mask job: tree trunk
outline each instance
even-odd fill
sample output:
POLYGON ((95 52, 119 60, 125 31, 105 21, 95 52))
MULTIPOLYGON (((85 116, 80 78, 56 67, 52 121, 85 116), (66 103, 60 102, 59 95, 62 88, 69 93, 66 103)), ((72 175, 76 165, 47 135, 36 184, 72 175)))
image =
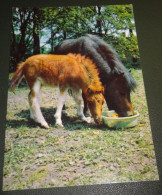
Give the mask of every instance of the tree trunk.
POLYGON ((66 32, 64 30, 63 34, 63 38, 65 41, 66 37, 66 32))
POLYGON ((39 31, 39 24, 38 22, 39 18, 38 20, 39 14, 39 8, 33 8, 33 13, 34 11, 33 16, 33 41, 34 39, 33 48, 33 52, 34 56, 36 54, 40 54, 40 46, 39 31))
POLYGON ((55 52, 54 51, 54 47, 53 38, 54 34, 53 29, 53 25, 51 21, 51 41, 50 39, 51 45, 51 53, 55 52))
POLYGON ((26 51, 26 47, 25 40, 26 30, 30 17, 31 13, 30 11, 26 13, 26 11, 21 11, 23 10, 19 9, 20 20, 21 24, 20 28, 21 36, 20 41, 18 45, 18 49, 17 56, 16 55, 17 62, 18 62, 22 61, 26 51))
POLYGON ((130 37, 132 37, 133 33, 133 31, 130 27, 129 30, 130 37))
POLYGON ((101 16, 101 8, 102 7, 98 6, 97 7, 98 11, 97 9, 98 14, 97 25, 98 31, 98 35, 101 36, 102 36, 102 29, 101 16))
POLYGON ((11 28, 12 28, 11 32, 12 30, 12 39, 11 48, 11 52, 12 54, 10 55, 14 55, 14 54, 16 43, 14 29, 13 24, 13 22, 11 28))

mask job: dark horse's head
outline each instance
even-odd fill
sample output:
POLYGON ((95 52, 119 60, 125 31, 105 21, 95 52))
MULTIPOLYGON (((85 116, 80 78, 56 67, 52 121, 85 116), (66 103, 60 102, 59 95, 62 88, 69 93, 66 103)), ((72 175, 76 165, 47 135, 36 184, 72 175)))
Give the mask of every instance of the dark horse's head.
POLYGON ((114 110, 118 113, 120 117, 131 116, 132 116, 134 112, 132 107, 130 95, 132 89, 133 91, 136 84, 132 82, 128 83, 127 79, 134 79, 129 75, 125 75, 125 73, 121 72, 123 73, 114 73, 111 75, 108 83, 110 84, 106 85, 105 86, 105 94, 104 94, 107 105, 110 110, 114 110))
POLYGON ((105 88, 105 92, 104 96, 109 110, 115 110, 121 117, 133 115, 133 110, 131 102, 130 94, 133 89, 133 92, 136 86, 136 83, 130 72, 126 69, 119 59, 117 54, 113 48, 103 40, 97 36, 88 34, 77 39, 71 39, 63 41, 61 45, 57 46, 55 53, 58 54, 79 53, 87 57, 91 58, 96 65, 100 72, 99 76, 103 85, 105 88))

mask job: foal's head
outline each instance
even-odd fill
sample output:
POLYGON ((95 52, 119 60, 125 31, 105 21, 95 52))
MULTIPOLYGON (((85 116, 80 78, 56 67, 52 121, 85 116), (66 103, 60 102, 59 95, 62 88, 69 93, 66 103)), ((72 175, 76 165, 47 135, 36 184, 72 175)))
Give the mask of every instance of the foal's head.
POLYGON ((88 89, 83 92, 86 98, 89 109, 92 115, 92 116, 97 124, 102 124, 103 120, 102 122, 102 106, 104 101, 104 97, 103 92, 104 94, 104 90, 103 86, 100 90, 93 89, 93 87, 89 87, 88 89))

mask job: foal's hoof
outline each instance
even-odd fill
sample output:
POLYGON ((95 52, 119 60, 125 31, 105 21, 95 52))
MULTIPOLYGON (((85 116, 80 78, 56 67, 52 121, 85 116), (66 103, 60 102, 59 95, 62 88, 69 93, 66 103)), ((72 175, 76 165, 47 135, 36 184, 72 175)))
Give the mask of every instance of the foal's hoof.
POLYGON ((90 117, 91 116, 89 112, 85 112, 87 113, 84 113, 85 117, 90 117))
POLYGON ((60 127, 63 128, 64 127, 61 123, 57 123, 56 122, 55 127, 60 128, 60 127))
POLYGON ((41 126, 45 127, 46 129, 50 129, 49 128, 48 124, 41 124, 41 126))
POLYGON ((85 121, 88 123, 91 123, 91 117, 86 117, 85 121))

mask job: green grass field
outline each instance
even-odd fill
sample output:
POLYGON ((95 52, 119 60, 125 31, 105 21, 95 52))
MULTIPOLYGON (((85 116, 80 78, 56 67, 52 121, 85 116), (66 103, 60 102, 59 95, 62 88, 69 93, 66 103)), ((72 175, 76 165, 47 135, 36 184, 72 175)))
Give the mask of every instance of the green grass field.
MULTIPOLYGON (((43 87, 41 93, 41 106, 42 112, 50 127, 49 129, 44 129, 29 119, 29 112, 28 97, 29 89, 25 86, 16 89, 16 95, 9 91, 8 94, 8 102, 5 145, 3 190, 29 189, 81 185, 97 184, 117 182, 145 181, 152 180, 159 180, 158 175, 150 125, 147 105, 145 95, 141 70, 132 70, 132 73, 138 84, 136 91, 131 94, 133 108, 140 113, 139 120, 139 125, 133 128, 118 130, 112 130, 105 127, 97 127, 95 123, 88 124, 80 121, 76 115, 76 107, 72 98, 68 96, 66 103, 67 109, 67 115, 63 115, 62 120, 65 128, 55 128, 54 114, 56 110, 57 100, 57 90, 49 87, 43 87)), ((102 110, 107 110, 105 103, 102 110)))

